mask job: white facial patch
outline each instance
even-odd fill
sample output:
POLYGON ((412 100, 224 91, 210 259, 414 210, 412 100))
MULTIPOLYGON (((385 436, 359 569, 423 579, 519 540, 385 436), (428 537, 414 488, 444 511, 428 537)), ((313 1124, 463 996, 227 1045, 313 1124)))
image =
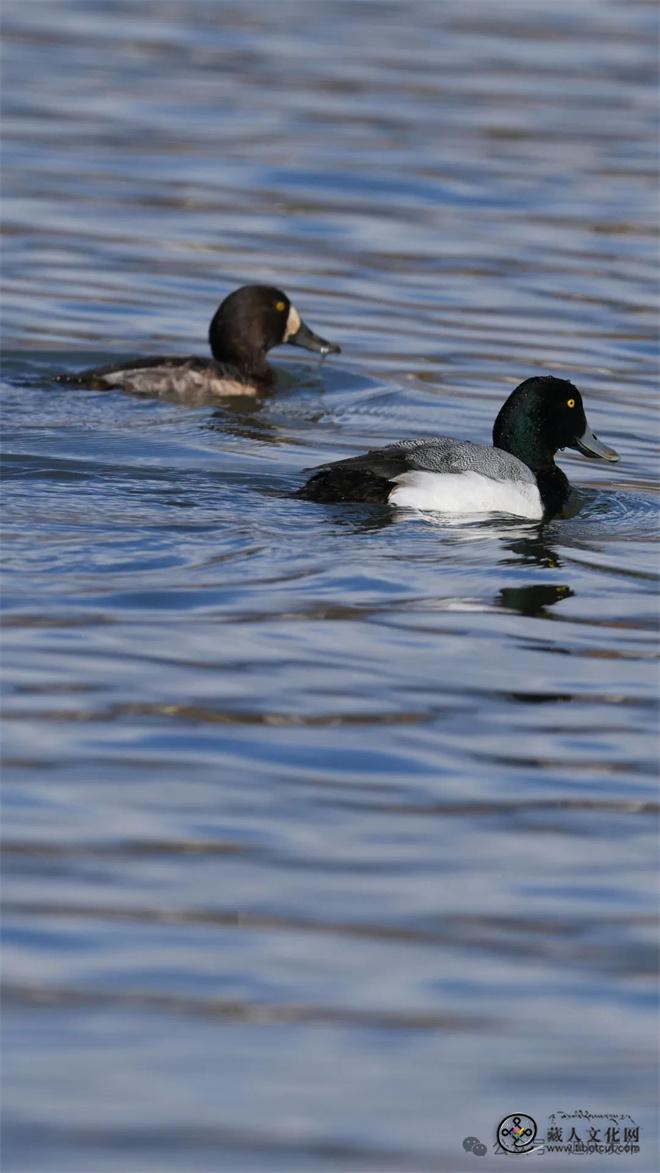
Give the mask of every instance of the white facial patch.
POLYGON ((285 342, 297 333, 301 325, 301 318, 295 306, 291 305, 289 311, 286 327, 283 340, 285 342))

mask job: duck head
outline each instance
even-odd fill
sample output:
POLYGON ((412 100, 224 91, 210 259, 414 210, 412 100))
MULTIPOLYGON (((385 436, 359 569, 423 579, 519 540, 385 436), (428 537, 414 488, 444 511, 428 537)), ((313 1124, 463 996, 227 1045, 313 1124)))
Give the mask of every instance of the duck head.
POLYGON ((299 346, 323 355, 340 352, 340 347, 318 336, 303 322, 296 308, 284 292, 274 287, 252 285, 242 287, 232 293, 222 302, 212 320, 209 332, 209 340, 213 357, 219 361, 232 363, 241 369, 256 370, 265 365, 265 356, 268 351, 283 343, 299 346))
POLYGON ((555 454, 561 449, 572 448, 589 457, 614 462, 619 461, 619 454, 596 437, 588 425, 580 392, 570 381, 550 376, 528 378, 513 391, 498 414, 493 431, 494 445, 513 454, 536 472, 553 466, 555 454))

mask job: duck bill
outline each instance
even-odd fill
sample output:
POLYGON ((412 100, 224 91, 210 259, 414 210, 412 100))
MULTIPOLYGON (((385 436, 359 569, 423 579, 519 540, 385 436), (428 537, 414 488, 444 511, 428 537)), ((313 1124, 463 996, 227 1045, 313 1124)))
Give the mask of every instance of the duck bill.
POLYGON ((572 446, 586 456, 590 458, 597 458, 612 462, 618 462, 620 458, 618 453, 598 439, 587 424, 582 435, 574 441, 572 446))
POLYGON ((289 336, 286 340, 290 345, 297 346, 318 353, 324 356, 328 354, 336 354, 341 353, 340 346, 327 341, 316 334, 301 320, 298 330, 293 334, 289 336))

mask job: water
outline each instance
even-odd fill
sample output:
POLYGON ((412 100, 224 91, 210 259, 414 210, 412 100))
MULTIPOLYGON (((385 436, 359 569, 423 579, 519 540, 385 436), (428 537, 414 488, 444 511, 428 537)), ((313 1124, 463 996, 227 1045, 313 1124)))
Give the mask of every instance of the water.
MULTIPOLYGON (((654 1005, 656 600, 655 5, 630 1, 340 3, 4 1, 5 261, 4 1044, 5 1170, 71 1172, 474 1169, 461 1139, 475 1134, 491 1149, 480 1169, 510 1167, 491 1152, 499 1119, 531 1112, 544 1135, 551 1112, 626 1113, 641 1126, 639 1154, 591 1156, 590 1169, 655 1169, 655 1009, 654 1005), (304 467, 395 438, 441 431, 486 440, 498 406, 518 380, 540 370, 575 378, 584 393, 592 427, 623 456, 617 467, 561 457, 577 492, 574 516, 544 526, 499 518, 449 522, 364 506, 320 507, 294 498, 304 467), (344 349, 327 363, 282 350, 278 396, 202 409, 54 386, 52 375, 118 354, 204 351, 208 319, 227 290, 246 281, 275 281, 292 294, 309 324, 344 349)), ((544 1154, 543 1171, 573 1168, 576 1157, 544 1154)))

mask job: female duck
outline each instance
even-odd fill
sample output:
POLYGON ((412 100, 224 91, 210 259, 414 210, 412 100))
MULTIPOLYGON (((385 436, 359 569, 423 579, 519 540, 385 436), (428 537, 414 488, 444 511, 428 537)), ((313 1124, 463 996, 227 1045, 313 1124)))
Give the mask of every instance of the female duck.
POLYGON ((548 518, 560 512, 570 494, 569 481, 553 460, 558 449, 575 448, 587 456, 617 462, 618 454, 599 440, 588 426, 579 390, 567 380, 547 376, 528 378, 515 389, 500 410, 493 429, 493 447, 441 437, 403 441, 318 468, 300 492, 303 497, 318 502, 368 501, 387 502, 391 505, 452 513, 500 512, 531 519, 548 518))
POLYGON ((267 351, 283 343, 305 348, 323 355, 340 352, 339 346, 326 341, 308 328, 285 293, 274 287, 254 285, 243 287, 233 292, 221 303, 210 324, 209 337, 212 359, 189 356, 154 356, 112 364, 58 377, 58 381, 98 389, 118 387, 131 392, 179 399, 185 402, 200 403, 224 396, 254 395, 269 389, 274 382, 274 374, 266 360, 267 351))

